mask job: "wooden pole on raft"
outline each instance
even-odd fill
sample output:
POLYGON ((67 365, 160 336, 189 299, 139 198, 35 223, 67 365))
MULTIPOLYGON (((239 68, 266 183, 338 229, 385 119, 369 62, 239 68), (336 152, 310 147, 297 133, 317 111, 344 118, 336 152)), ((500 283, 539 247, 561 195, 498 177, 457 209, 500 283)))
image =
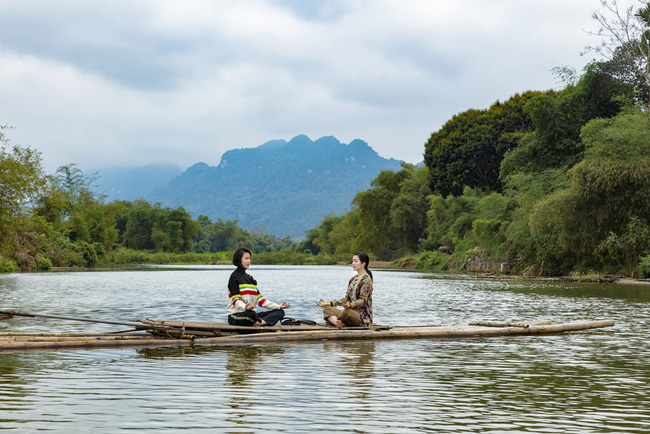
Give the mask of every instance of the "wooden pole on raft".
POLYGON ((549 333, 556 333, 614 326, 614 320, 601 320, 599 321, 581 321, 570 323, 532 325, 528 328, 520 327, 455 326, 441 327, 403 327, 397 326, 388 330, 366 331, 357 331, 342 329, 333 329, 329 331, 290 331, 281 333, 249 334, 232 335, 216 338, 195 339, 195 344, 203 345, 228 344, 245 344, 269 342, 284 342, 322 340, 347 340, 380 339, 431 338, 490 337, 516 335, 533 335, 549 333))
POLYGON ((550 325, 552 321, 544 320, 540 320, 538 321, 534 321, 522 323, 512 323, 500 322, 480 321, 470 322, 469 325, 472 326, 497 327, 518 327, 527 328, 533 325, 550 325))
POLYGON ((56 319, 87 322, 129 326, 135 328, 142 330, 150 328, 151 327, 140 324, 121 322, 88 319, 86 318, 79 318, 67 317, 51 315, 39 314, 35 314, 27 312, 9 310, 7 311, 0 311, 0 319, 10 319, 14 316, 35 317, 47 318, 56 319))
POLYGON ((527 328, 518 327, 453 326, 439 327, 396 327, 380 330, 354 330, 338 329, 294 331, 285 331, 273 333, 266 333, 231 335, 204 338, 196 336, 192 339, 163 338, 144 335, 136 336, 117 336, 72 334, 68 336, 57 336, 53 334, 30 334, 25 333, 14 336, 10 333, 0 333, 0 353, 6 352, 71 348, 142 347, 185 346, 221 346, 264 343, 277 343, 307 341, 377 339, 437 338, 442 339, 472 337, 489 337, 515 335, 533 335, 547 333, 555 333, 613 326, 614 320, 601 320, 543 325, 531 325, 527 328))

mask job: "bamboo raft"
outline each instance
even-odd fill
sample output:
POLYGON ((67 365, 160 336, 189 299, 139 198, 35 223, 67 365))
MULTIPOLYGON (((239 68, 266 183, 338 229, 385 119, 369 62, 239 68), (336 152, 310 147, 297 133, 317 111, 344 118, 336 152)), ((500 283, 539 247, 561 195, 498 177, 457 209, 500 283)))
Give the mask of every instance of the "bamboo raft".
POLYGON ((8 319, 14 316, 42 317, 130 326, 128 330, 100 333, 26 333, 16 332, 0 333, 0 352, 43 351, 65 349, 129 348, 146 347, 207 346, 224 346, 273 343, 309 342, 331 340, 400 339, 447 339, 549 334, 615 326, 613 320, 581 321, 566 323, 553 323, 549 321, 536 321, 519 323, 473 322, 465 326, 391 326, 373 325, 369 327, 348 327, 340 329, 324 325, 278 325, 270 327, 242 327, 219 323, 184 321, 166 321, 142 319, 126 323, 41 315, 12 311, 0 311, 0 319, 8 319))

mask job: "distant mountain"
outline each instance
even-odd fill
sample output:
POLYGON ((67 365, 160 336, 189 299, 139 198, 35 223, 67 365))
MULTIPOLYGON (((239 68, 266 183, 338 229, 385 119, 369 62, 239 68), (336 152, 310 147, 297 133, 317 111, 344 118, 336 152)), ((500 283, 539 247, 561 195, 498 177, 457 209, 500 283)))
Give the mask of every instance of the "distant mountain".
POLYGON ((347 145, 330 136, 313 141, 305 135, 298 135, 288 142, 281 140, 269 141, 255 148, 235 149, 224 153, 218 166, 210 166, 204 163, 197 163, 162 187, 145 197, 152 202, 159 202, 170 207, 182 206, 196 217, 204 214, 214 220, 237 220, 243 229, 266 232, 280 237, 288 235, 295 239, 304 238, 306 231, 318 225, 325 216, 333 214, 339 215, 349 210, 351 201, 357 192, 368 189, 371 181, 382 170, 400 170, 400 160, 382 158, 363 140, 355 140, 347 145))
POLYGON ((95 183, 96 185, 95 190, 99 193, 106 195, 106 202, 110 202, 117 199, 130 201, 142 198, 144 198, 155 190, 165 186, 175 177, 182 173, 181 169, 173 164, 161 163, 159 164, 151 164, 136 168, 125 168, 121 167, 107 168, 98 170, 99 179, 95 183))

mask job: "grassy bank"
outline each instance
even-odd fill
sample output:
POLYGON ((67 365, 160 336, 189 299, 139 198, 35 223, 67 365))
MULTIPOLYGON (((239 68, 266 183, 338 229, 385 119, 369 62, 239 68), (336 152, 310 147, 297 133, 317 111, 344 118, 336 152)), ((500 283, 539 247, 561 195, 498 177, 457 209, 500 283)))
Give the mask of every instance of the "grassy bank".
POLYGON ((642 258, 636 269, 633 277, 622 274, 618 275, 609 275, 593 271, 585 272, 573 271, 566 275, 559 276, 546 273, 544 269, 531 267, 521 270, 511 268, 507 262, 501 262, 486 256, 484 252, 473 249, 466 252, 455 252, 451 255, 435 251, 422 253, 401 258, 392 262, 392 266, 396 268, 417 270, 429 272, 448 273, 467 273, 480 277, 516 278, 551 279, 561 281, 599 283, 621 282, 650 283, 650 258, 646 256, 642 258))
MULTIPOLYGON (((120 249, 107 254, 105 265, 109 267, 134 264, 185 265, 231 265, 233 252, 203 253, 177 253, 153 252, 127 249, 120 249)), ((350 262, 349 255, 313 255, 306 253, 299 253, 286 250, 277 252, 269 252, 254 254, 252 259, 254 264, 279 265, 332 265, 350 262)))

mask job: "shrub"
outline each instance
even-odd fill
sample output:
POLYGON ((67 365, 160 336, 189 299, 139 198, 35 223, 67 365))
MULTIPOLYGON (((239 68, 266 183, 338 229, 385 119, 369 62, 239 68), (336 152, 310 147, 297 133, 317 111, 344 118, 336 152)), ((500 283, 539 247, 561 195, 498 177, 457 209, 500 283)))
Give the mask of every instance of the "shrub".
POLYGON ((419 255, 416 259, 414 263, 414 268, 419 269, 433 271, 441 271, 445 263, 449 260, 450 256, 446 254, 440 252, 434 251, 428 251, 419 255))
POLYGON ((20 271, 18 267, 11 261, 7 259, 0 255, 0 273, 13 273, 18 272, 20 271))
POLYGON ((41 257, 37 259, 37 266, 38 270, 43 271, 47 271, 51 270, 53 266, 51 262, 48 258, 44 257, 41 257))
POLYGON ((650 255, 645 255, 640 258, 639 263, 637 267, 637 272, 639 277, 642 278, 650 278, 650 255))

